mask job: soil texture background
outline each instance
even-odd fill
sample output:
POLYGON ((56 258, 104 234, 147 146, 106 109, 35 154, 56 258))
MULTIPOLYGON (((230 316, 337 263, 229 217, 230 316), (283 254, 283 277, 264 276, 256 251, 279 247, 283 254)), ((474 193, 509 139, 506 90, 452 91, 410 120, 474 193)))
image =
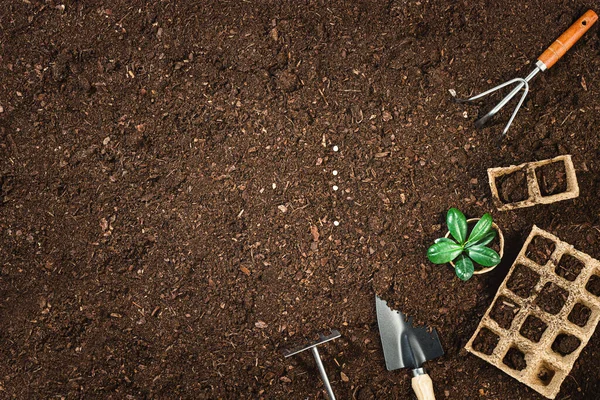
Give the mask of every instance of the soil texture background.
MULTIPOLYGON (((343 335, 320 350, 338 399, 412 399, 409 370, 386 371, 375 315, 374 294, 438 331, 446 355, 427 364, 439 399, 544 399, 539 394, 464 350, 534 223, 595 258, 600 258, 600 30, 596 24, 554 67, 532 80, 531 91, 506 138, 498 141, 510 108, 484 130, 474 130, 474 119, 498 100, 497 96, 479 106, 453 103, 449 88, 464 97, 530 71, 537 56, 596 1, 490 1, 120 1, 4 1, 0 10, 0 399, 325 399, 324 389, 309 353, 284 360, 280 350, 299 345, 334 327, 343 335), (575 200, 499 213, 492 204, 486 169, 554 157, 572 154, 581 193, 575 200), (426 248, 445 233, 444 213, 454 205, 473 218, 490 211, 507 239, 503 263, 492 272, 461 283, 448 265, 433 265, 426 260, 426 248)), ((562 386, 558 399, 596 399, 600 390, 600 334, 595 333, 562 386)))

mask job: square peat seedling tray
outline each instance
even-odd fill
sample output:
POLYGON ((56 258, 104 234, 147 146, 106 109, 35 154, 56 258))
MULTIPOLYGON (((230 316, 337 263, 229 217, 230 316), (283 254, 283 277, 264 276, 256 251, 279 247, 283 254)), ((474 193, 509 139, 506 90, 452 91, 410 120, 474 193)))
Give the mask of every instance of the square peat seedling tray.
POLYGON ((550 399, 555 398, 563 381, 569 373, 582 350, 594 332, 600 319, 600 262, 534 225, 530 234, 498 291, 492 304, 483 317, 476 331, 464 348, 550 399))
POLYGON ((570 155, 564 155, 550 159, 505 167, 492 168, 488 169, 488 178, 493 199, 500 211, 533 206, 537 204, 548 204, 564 200, 575 198, 579 196, 579 188, 572 160, 570 155))

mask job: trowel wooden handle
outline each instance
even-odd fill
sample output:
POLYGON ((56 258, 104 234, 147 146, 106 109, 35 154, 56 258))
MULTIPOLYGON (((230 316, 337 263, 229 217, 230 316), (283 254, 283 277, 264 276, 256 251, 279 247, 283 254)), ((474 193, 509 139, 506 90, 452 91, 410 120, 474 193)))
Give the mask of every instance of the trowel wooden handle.
POLYGON ((418 400, 435 400, 435 396, 433 388, 433 384, 431 379, 428 374, 425 374, 414 376, 411 381, 413 389, 416 395, 418 400))
POLYGON ((589 10, 584 14, 544 51, 538 59, 541 62, 549 69, 569 50, 596 21, 598 19, 598 15, 593 10, 589 10))

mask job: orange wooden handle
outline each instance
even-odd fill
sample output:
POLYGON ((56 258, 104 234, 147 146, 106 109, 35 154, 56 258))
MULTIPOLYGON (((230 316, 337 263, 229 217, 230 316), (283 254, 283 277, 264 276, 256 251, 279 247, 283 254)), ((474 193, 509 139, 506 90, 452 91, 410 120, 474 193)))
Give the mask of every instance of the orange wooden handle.
POLYGON ((542 53, 538 60, 540 61, 549 69, 567 52, 598 19, 598 15, 593 10, 589 10, 572 25, 542 53))

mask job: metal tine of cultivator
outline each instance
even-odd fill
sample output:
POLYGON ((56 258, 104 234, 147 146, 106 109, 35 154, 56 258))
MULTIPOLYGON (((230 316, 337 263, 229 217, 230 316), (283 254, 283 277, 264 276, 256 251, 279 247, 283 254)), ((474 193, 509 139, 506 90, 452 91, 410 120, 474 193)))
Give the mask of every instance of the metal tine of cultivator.
POLYGON ((482 98, 505 87, 515 84, 516 85, 498 104, 487 113, 476 121, 475 124, 476 128, 481 128, 496 114, 514 97, 523 89, 523 93, 502 133, 502 137, 505 136, 512 123, 523 103, 529 91, 529 86, 528 82, 542 70, 537 64, 536 67, 526 78, 515 78, 494 87, 484 92, 466 99, 456 99, 457 102, 471 102, 482 98))
POLYGON ((332 329, 330 334, 328 335, 319 334, 319 340, 299 348, 291 350, 284 349, 283 352, 284 357, 288 358, 289 357, 310 349, 316 363, 327 393, 330 400, 334 400, 336 399, 331 386, 326 372, 318 351, 317 346, 325 343, 340 337, 341 335, 339 331, 332 329))
POLYGON ((523 103, 527 95, 529 90, 529 86, 527 82, 523 79, 519 78, 515 78, 507 83, 509 84, 517 82, 521 83, 512 91, 497 105, 489 112, 475 122, 476 128, 480 128, 500 110, 509 101, 516 95, 521 88, 525 89, 524 90, 522 95, 509 120, 506 125, 502 133, 502 137, 506 134, 515 117, 523 103))

